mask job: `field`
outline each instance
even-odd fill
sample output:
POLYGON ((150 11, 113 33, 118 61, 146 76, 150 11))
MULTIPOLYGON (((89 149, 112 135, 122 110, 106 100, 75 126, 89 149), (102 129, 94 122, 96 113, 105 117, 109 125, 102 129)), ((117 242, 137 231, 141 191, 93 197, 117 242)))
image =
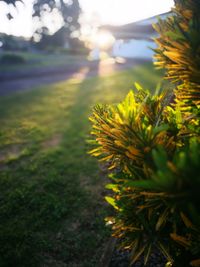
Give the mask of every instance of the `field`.
POLYGON ((0 98, 0 191, 0 267, 29 267, 33 266, 60 267, 92 267, 96 266, 110 234, 109 229, 105 226, 104 217, 111 212, 104 200, 106 177, 104 169, 98 166, 97 162, 87 154, 89 147, 86 141, 89 137, 90 127, 88 117, 91 112, 92 106, 96 103, 116 103, 121 101, 136 81, 153 91, 156 83, 160 80, 160 73, 155 71, 151 64, 118 73, 108 77, 87 79, 83 81, 71 80, 26 92, 0 98))

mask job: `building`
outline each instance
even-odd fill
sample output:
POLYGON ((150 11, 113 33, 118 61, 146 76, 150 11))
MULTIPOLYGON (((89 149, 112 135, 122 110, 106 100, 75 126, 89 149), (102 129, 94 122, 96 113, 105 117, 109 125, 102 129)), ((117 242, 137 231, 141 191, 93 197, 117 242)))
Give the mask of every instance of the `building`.
POLYGON ((154 29, 152 25, 158 21, 158 18, 164 19, 171 15, 171 12, 167 12, 159 15, 148 18, 147 19, 128 24, 120 26, 105 25, 101 27, 101 30, 109 31, 115 38, 115 43, 114 41, 112 52, 112 56, 116 57, 135 58, 152 58, 154 53, 152 49, 156 48, 156 44, 154 43, 153 38, 157 36, 157 34, 154 29))

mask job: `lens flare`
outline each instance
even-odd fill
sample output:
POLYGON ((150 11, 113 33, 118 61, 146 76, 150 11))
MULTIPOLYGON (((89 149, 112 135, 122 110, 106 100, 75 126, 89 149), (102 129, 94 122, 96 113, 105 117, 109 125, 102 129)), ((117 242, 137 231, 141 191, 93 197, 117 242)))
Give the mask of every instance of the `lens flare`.
POLYGON ((97 32, 95 36, 93 38, 93 43, 98 47, 105 50, 111 48, 115 40, 114 36, 109 32, 107 31, 101 31, 97 32))

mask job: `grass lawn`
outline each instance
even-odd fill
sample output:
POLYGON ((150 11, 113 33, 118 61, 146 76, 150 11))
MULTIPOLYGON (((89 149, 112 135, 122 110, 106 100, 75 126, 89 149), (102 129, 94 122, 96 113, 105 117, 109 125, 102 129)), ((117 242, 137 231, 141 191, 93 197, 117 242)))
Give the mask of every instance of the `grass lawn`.
POLYGON ((0 267, 29 267, 33 266, 60 267, 83 267, 96 266, 111 232, 104 226, 104 217, 111 211, 104 201, 105 190, 104 186, 106 179, 103 170, 99 169, 97 161, 86 154, 89 148, 86 142, 89 136, 90 126, 88 119, 92 106, 96 103, 114 103, 122 100, 135 81, 139 82, 147 88, 154 89, 155 85, 160 79, 160 73, 153 70, 152 65, 148 64, 143 67, 138 67, 131 70, 118 73, 108 77, 87 79, 82 82, 71 80, 31 91, 0 98, 0 217, 0 267))
POLYGON ((18 55, 24 58, 25 62, 26 63, 20 64, 5 64, 0 62, 0 67, 0 71, 20 71, 18 70, 24 71, 24 68, 31 70, 36 68, 47 67, 53 67, 57 66, 70 65, 73 63, 78 63, 82 60, 86 60, 86 56, 82 55, 76 55, 65 53, 43 53, 39 53, 19 52, 13 52, 7 53, 9 52, 5 52, 0 54, 0 61, 2 56, 7 54, 11 54, 18 55))

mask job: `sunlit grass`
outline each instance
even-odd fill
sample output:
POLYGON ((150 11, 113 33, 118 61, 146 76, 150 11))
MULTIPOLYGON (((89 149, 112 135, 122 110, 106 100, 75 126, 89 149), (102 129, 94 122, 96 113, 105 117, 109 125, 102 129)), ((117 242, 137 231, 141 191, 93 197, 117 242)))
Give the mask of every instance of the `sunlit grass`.
POLYGON ((81 83, 65 82, 27 92, 4 97, 0 101, 1 126, 0 133, 0 170, 1 174, 0 185, 1 194, 0 199, 0 261, 2 267, 23 266, 47 266, 78 266, 91 267, 96 266, 105 244, 109 236, 109 232, 104 225, 107 207, 104 202, 104 188, 105 178, 103 172, 99 170, 97 162, 87 154, 88 148, 86 141, 88 137, 90 127, 88 119, 92 106, 97 103, 112 103, 119 102, 133 86, 134 81, 140 82, 145 87, 154 90, 155 85, 160 79, 160 75, 153 70, 151 64, 128 71, 124 71, 108 77, 87 79, 81 83))

